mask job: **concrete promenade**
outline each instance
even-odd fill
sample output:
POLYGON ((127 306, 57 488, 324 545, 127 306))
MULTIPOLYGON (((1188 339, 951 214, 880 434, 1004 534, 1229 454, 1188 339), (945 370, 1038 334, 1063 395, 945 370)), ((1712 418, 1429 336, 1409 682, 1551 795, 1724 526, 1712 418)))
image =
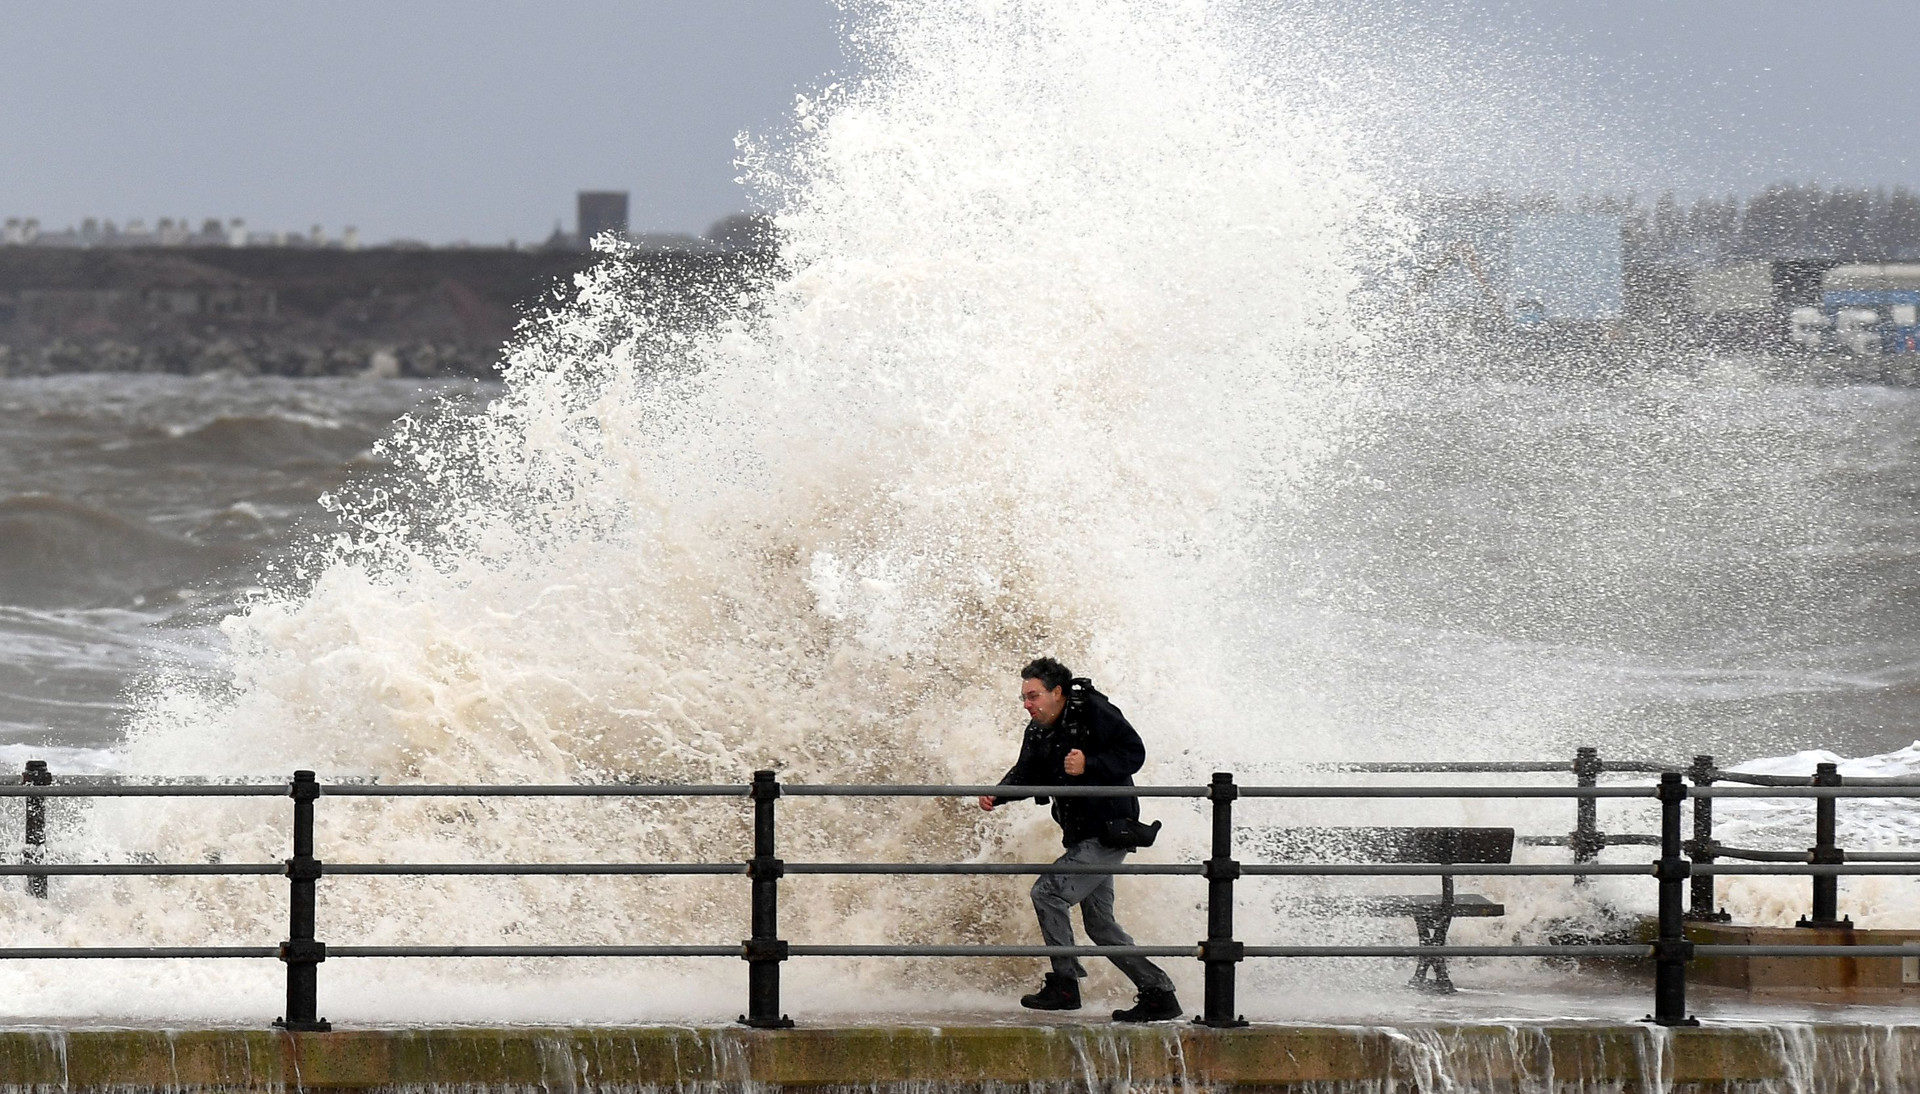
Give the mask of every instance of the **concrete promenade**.
POLYGON ((1920 1025, 1822 1024, 1731 1024, 1664 1030, 1637 1023, 1546 1023, 1379 1026, 1263 1025, 1219 1032, 1179 1023, 1134 1028, 1107 1025, 867 1026, 755 1031, 734 1027, 528 1027, 374 1028, 296 1035, 262 1029, 0 1029, 0 1086, 68 1091, 189 1090, 360 1090, 445 1088, 563 1091, 697 1089, 705 1091, 858 1088, 866 1090, 1380 1090, 1920 1090, 1920 1025))

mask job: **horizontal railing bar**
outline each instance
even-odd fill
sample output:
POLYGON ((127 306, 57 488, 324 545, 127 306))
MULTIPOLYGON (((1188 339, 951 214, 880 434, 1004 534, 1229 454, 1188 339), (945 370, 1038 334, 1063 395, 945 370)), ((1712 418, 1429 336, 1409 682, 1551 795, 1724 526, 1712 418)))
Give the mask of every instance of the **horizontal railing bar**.
POLYGON ((1420 864, 1398 863, 1290 864, 1242 864, 1241 874, 1252 876, 1574 876, 1601 875, 1652 875, 1654 864, 1543 864, 1521 863, 1487 864, 1420 864))
POLYGON ((787 953, 794 957, 1155 957, 1198 957, 1198 945, 1177 947, 1133 945, 1129 946, 965 945, 827 945, 791 944, 787 953))
MULTIPOLYGON (((1716 782, 1727 782, 1764 787, 1796 787, 1813 785, 1812 776, 1790 775, 1752 774, 1716 771, 1712 777, 1716 782)), ((1912 776, 1846 776, 1842 783, 1847 786, 1884 787, 1920 787, 1920 779, 1912 776)))
POLYGON ((1634 760, 1602 760, 1599 773, 1648 774, 1660 774, 1672 771, 1685 771, 1686 765, 1669 764, 1656 761, 1634 760))
POLYGON ((204 946, 170 947, 126 946, 122 947, 0 947, 0 959, 111 959, 120 958, 139 959, 170 958, 278 958, 280 953, 278 947, 222 947, 204 946))
MULTIPOLYGON (((1307 770, 1334 772, 1371 773, 1574 773, 1574 763, 1569 760, 1548 761, 1420 761, 1350 762, 1336 761, 1301 765, 1307 770)), ((1618 761, 1608 760, 1601 763, 1598 774, 1620 773, 1625 774, 1657 773, 1684 770, 1686 766, 1665 764, 1656 761, 1624 760, 1618 761)))
POLYGON ((1849 784, 1839 786, 1711 786, 1686 788, 1689 797, 1754 798, 1909 798, 1920 797, 1920 783, 1876 784, 1849 784))
POLYGON ((1878 944, 1874 945, 1807 945, 1717 944, 1696 944, 1693 948, 1696 955, 1719 956, 1796 957, 1848 958, 1865 957, 1909 958, 1920 957, 1920 945, 1907 946, 1878 944))
POLYGON ((1873 862, 1920 862, 1920 853, 1912 852, 1851 851, 1844 851, 1845 856, 1848 862, 1868 863, 1873 862))
POLYGON ((1413 786, 1355 786, 1333 787, 1307 786, 1248 786, 1239 788, 1239 797, 1246 798, 1579 798, 1653 798, 1658 788, 1650 786, 1567 787, 1500 787, 1478 786, 1451 787, 1413 786))
POLYGON ((439 864, 343 863, 329 861, 322 866, 323 875, 398 875, 402 876, 455 875, 577 875, 581 876, 604 875, 740 875, 749 872, 746 863, 554 863, 518 864, 443 863, 439 864))
POLYGON ((747 797, 749 790, 746 784, 697 785, 693 784, 564 784, 512 786, 508 785, 360 784, 322 784, 322 794, 329 796, 439 797, 456 796, 491 797, 747 797))
MULTIPOLYGON (((322 785, 323 794, 335 796, 433 797, 438 796, 512 797, 746 797, 747 785, 640 784, 466 785, 331 783, 322 785)), ((1016 788, 998 785, 785 784, 783 795, 821 797, 968 797, 1018 791, 1023 797, 1150 798, 1203 798, 1209 792, 1202 786, 1037 786, 1016 788)), ((1656 791, 1650 786, 1550 787, 1424 786, 1240 786, 1241 797, 1304 798, 1651 798, 1656 791)), ((1688 797, 1766 798, 1878 797, 1897 798, 1920 797, 1920 780, 1856 778, 1840 786, 1811 786, 1803 776, 1738 777, 1722 775, 1720 782, 1749 782, 1745 785, 1688 786, 1688 797)), ((100 784, 0 785, 0 797, 189 797, 286 796, 287 784, 100 784)))
POLYGON ((1201 875, 1205 871, 1202 864, 1134 864, 1038 863, 806 863, 785 862, 784 869, 787 874, 822 874, 843 875, 866 874, 891 875, 1023 875, 1038 874, 1061 875, 1201 875))
MULTIPOLYGON (((740 957, 744 947, 737 945, 588 946, 327 946, 327 958, 588 957, 740 957)), ((1199 946, 839 945, 793 945, 788 950, 793 957, 923 956, 928 957, 1194 957, 1199 946)), ((1246 946, 1246 957, 1547 957, 1551 956, 1644 957, 1652 952, 1648 945, 1438 946, 1246 946)), ((278 958, 278 947, 133 947, 0 947, 0 959, 75 959, 278 958)), ((1920 947, 1878 946, 1752 946, 1697 944, 1695 953, 1770 956, 1918 956, 1920 947)))
POLYGON ((1872 876, 1920 876, 1920 863, 1776 864, 1772 862, 1730 865, 1712 864, 1694 864, 1691 872, 1697 875, 1727 876, 1750 875, 1872 876))
POLYGON ((1286 958, 1352 957, 1406 958, 1445 957, 1648 957, 1653 953, 1651 944, 1616 945, 1611 943, 1590 945, 1442 946, 1399 945, 1385 946, 1245 946, 1245 957, 1286 958))
POLYGON ((1714 782, 1729 782, 1757 786, 1803 786, 1812 785, 1812 776, 1802 776, 1740 773, 1717 770, 1710 775, 1714 782))
POLYGON ((290 793, 289 784, 129 784, 69 785, 0 784, 0 797, 287 797, 290 793))
POLYGON ((744 951, 742 944, 730 945, 576 946, 509 945, 505 946, 327 946, 326 958, 401 958, 518 957, 741 957, 744 951))
MULTIPOLYGON (((428 876, 433 875, 515 876, 676 875, 721 876, 746 874, 749 868, 743 863, 564 863, 510 864, 454 863, 427 864, 325 862, 322 875, 428 876)), ((1200 863, 1151 864, 1013 863, 786 863, 783 870, 790 874, 883 875, 1100 875, 1201 876, 1206 868, 1200 863)), ((1244 864, 1243 874, 1261 876, 1539 876, 1636 875, 1652 873, 1652 864, 1478 864, 1334 863, 1326 864, 1244 864)), ((286 871, 283 863, 261 864, 0 864, 0 876, 86 876, 281 875, 286 871)))
POLYGON ((287 871, 284 863, 196 864, 136 864, 90 863, 86 864, 0 864, 0 876, 171 876, 282 875, 287 871))
POLYGON ((1738 848, 1715 845, 1712 852, 1715 857, 1754 862, 1808 862, 1808 851, 1790 851, 1738 848))
POLYGON ((1113 798, 1141 797, 1162 798, 1201 798, 1207 796, 1207 788, 1200 786, 1114 786, 1092 785, 1052 786, 1018 786, 994 784, 958 785, 868 784, 798 784, 784 783, 779 786, 782 796, 833 797, 970 797, 1012 795, 1023 798, 1039 796, 1052 797, 1113 798))
MULTIPOLYGON (((85 786, 92 785, 112 786, 121 785, 174 785, 185 786, 242 784, 243 777, 198 776, 194 775, 149 775, 73 774, 63 773, 51 776, 57 784, 85 786)), ((379 776, 334 776, 335 780, 342 783, 377 783, 379 776)))
POLYGON ((1354 773, 1573 773, 1572 761, 1454 761, 1326 762, 1301 765, 1304 769, 1317 772, 1354 773))

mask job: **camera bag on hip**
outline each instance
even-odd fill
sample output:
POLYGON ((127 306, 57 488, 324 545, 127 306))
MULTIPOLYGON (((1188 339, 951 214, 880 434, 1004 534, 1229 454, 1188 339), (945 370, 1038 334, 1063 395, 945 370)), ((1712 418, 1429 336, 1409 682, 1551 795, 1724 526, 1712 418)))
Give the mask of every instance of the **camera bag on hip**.
POLYGON ((1157 821, 1147 824, 1128 818, 1113 818, 1106 821, 1099 841, 1107 847, 1124 850, 1132 850, 1152 846, 1161 827, 1161 822, 1157 821))

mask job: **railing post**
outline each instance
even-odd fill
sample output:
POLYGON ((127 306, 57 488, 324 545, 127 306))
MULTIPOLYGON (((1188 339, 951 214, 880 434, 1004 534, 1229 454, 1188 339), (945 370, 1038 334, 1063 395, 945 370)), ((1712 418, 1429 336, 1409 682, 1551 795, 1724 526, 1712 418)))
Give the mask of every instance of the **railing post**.
POLYGON ((1686 1014, 1686 971, 1694 946, 1685 936, 1683 894, 1692 864, 1684 857, 1681 833, 1681 804, 1690 795, 1678 772, 1663 773, 1656 793, 1661 805, 1661 858, 1654 864, 1659 896, 1658 933, 1653 949, 1655 964, 1655 1008, 1648 1020, 1664 1026, 1689 1026, 1699 1024, 1686 1014))
MULTIPOLYGON (((1568 838, 1573 860, 1577 865, 1595 862, 1599 853, 1605 846, 1604 838, 1597 828, 1597 800, 1592 797, 1576 798, 1576 826, 1568 838)), ((1594 788, 1604 767, 1595 747, 1578 747, 1573 763, 1576 785, 1581 788, 1594 788)), ((1587 885, 1590 879, 1584 875, 1576 875, 1573 883, 1577 886, 1587 885)))
POLYGON ((326 959, 326 945, 315 940, 316 914, 316 884, 322 873, 322 862, 314 856, 314 813, 320 790, 314 771, 295 771, 289 790, 293 803, 293 856, 286 860, 286 875, 290 880, 290 914, 288 939, 280 947, 280 957, 287 967, 286 1014, 273 1025, 292 1032, 319 1032, 331 1030, 330 1023, 317 1015, 317 966, 326 959))
POLYGON ((1232 1028, 1249 1024, 1236 1013, 1236 964, 1244 959, 1244 945, 1234 939, 1234 882, 1241 874, 1241 865, 1233 856, 1232 804, 1239 792, 1230 772, 1214 772, 1207 794, 1212 804, 1211 852, 1202 869, 1208 881, 1207 934, 1199 949, 1204 966, 1204 1009, 1198 1023, 1213 1028, 1232 1028))
MULTIPOLYGON (((45 797, 33 796, 24 799, 24 835, 22 859, 23 865, 43 865, 46 858, 45 850, 47 841, 47 806, 45 797)), ((21 780, 24 785, 47 786, 52 784, 52 776, 46 760, 28 760, 25 765, 21 780)), ((50 895, 47 875, 37 874, 26 877, 26 891, 31 897, 45 899, 50 895)))
POLYGON ((788 944, 778 938, 778 881, 784 872, 784 864, 775 854, 775 803, 780 795, 780 787, 773 770, 755 771, 749 792, 754 811, 754 854, 747 864, 751 887, 751 937, 743 943, 743 955, 748 963, 748 1011, 738 1020, 749 1027, 765 1029, 791 1028, 794 1022, 780 1011, 780 964, 788 958, 788 944))
MULTIPOLYGON (((1812 879, 1812 915, 1799 920, 1795 926, 1804 928, 1853 929, 1851 918, 1838 916, 1837 899, 1838 875, 1814 875, 1812 879)), ((1809 849, 1808 860, 1811 865, 1840 864, 1845 863, 1845 853, 1837 846, 1837 799, 1830 797, 1815 798, 1816 818, 1815 846, 1809 849)), ((1813 786, 1842 786, 1842 779, 1835 763, 1817 764, 1813 786)))
MULTIPOLYGON (((1691 802, 1693 836, 1686 846, 1691 863, 1697 866, 1713 863, 1717 859, 1713 828, 1712 798, 1693 795, 1691 802)), ((1729 914, 1716 908, 1715 877, 1695 872, 1692 877, 1687 920, 1697 922, 1728 922, 1731 918, 1729 914)), ((1713 784, 1716 771, 1712 755, 1696 755, 1687 771, 1692 784, 1697 787, 1707 787, 1713 784)))

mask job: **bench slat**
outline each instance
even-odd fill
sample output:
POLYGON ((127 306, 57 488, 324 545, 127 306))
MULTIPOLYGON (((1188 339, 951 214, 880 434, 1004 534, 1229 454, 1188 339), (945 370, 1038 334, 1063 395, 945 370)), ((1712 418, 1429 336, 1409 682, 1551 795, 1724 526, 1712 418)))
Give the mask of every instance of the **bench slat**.
POLYGON ((1381 863, 1490 864, 1511 862, 1516 833, 1513 828, 1419 827, 1274 827, 1251 830, 1247 849, 1269 855, 1280 861, 1343 861, 1381 863))

